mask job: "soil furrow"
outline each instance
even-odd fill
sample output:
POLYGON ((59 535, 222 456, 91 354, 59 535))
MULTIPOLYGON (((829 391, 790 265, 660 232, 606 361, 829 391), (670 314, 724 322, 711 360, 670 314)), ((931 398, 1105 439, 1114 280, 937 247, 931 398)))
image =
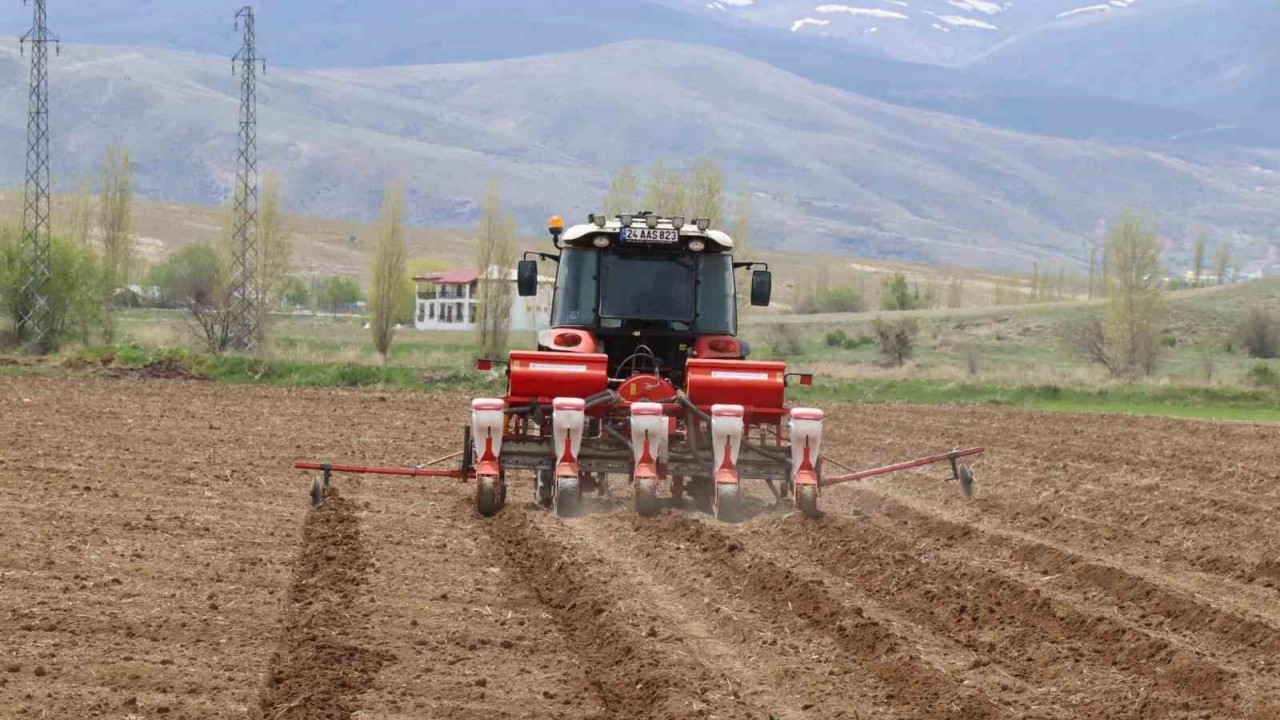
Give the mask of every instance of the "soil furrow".
POLYGON ((893 536, 869 522, 833 517, 818 523, 776 521, 766 534, 790 536, 815 561, 883 601, 893 603, 916 620, 973 647, 982 648, 985 655, 1030 683, 1059 685, 1078 718, 1109 718, 1133 708, 1135 697, 1144 697, 1136 717, 1163 718, 1191 718, 1210 711, 1217 717, 1247 717, 1247 709, 1240 706, 1234 673, 1200 656, 1109 617, 1088 614, 1051 598, 1039 589, 971 564, 953 561, 936 555, 922 556, 915 538, 893 536))
MULTIPOLYGON (((1097 550, 1106 553, 1108 544, 1121 542, 1193 568, 1262 587, 1280 588, 1279 545, 1275 533, 1257 533, 1254 528, 1271 520, 1279 471, 1256 459, 1269 457, 1280 438, 1273 426, 1205 423, 1143 418, 1090 417, 956 407, 935 415, 906 408, 843 408, 839 416, 833 412, 828 434, 855 433, 864 425, 878 430, 859 447, 829 449, 830 453, 860 465, 898 456, 912 456, 946 438, 991 448, 979 473, 985 510, 1035 534, 1076 535, 1098 539, 1097 550)), ((930 499, 940 496, 936 487, 897 478, 893 482, 930 499)))
MULTIPOLYGON (((1225 573, 1214 573, 1198 567, 1198 563, 1179 551, 1134 536, 1123 528, 1041 511, 1032 520, 1020 519, 1018 510, 1013 517, 1005 517, 1000 508, 1010 507, 1005 501, 986 497, 962 507, 952 502, 939 502, 922 497, 910 488, 899 485, 889 489, 865 488, 843 496, 840 503, 864 508, 869 495, 879 499, 892 498, 893 502, 909 511, 966 527, 980 527, 985 534, 1007 538, 1010 543, 1047 545, 1086 559, 1106 558, 1105 564, 1126 569, 1130 575, 1158 575, 1173 586, 1203 598, 1242 617, 1255 617, 1274 627, 1280 627, 1280 609, 1275 601, 1275 590, 1261 585, 1232 579, 1225 573)), ((1259 528, 1269 528, 1265 522, 1259 528)))
POLYGON ((1158 557, 1163 562, 1180 564, 1185 567, 1280 592, 1280 560, 1265 555, 1256 560, 1258 551, 1243 555, 1229 555, 1222 552, 1232 544, 1221 537, 1221 528, 1235 528, 1246 533, 1256 522, 1267 522, 1268 515, 1252 518, 1219 513, 1213 517, 1173 524, 1162 521, 1153 523, 1151 519, 1159 516, 1159 511, 1142 503, 1143 512, 1139 515, 1110 522, 1097 519, 1106 515, 1101 508, 1111 505, 1136 506, 1131 502, 1124 502, 1117 498, 1098 506, 1064 508, 1041 503, 1011 502, 1000 498, 986 497, 983 501, 983 510, 1040 533, 1050 532, 1088 537, 1095 545, 1120 544, 1142 549, 1145 555, 1158 557))
POLYGON ((581 662, 609 718, 676 719, 708 715, 723 717, 767 717, 767 712, 743 699, 733 679, 699 661, 688 649, 686 638, 661 632, 666 620, 634 600, 636 592, 618 579, 613 567, 593 555, 588 547, 568 539, 559 519, 510 507, 486 525, 489 535, 504 549, 506 566, 543 604, 581 662))
POLYGON ((272 720, 348 720, 357 709, 360 696, 372 686, 374 678, 383 666, 395 660, 393 655, 371 648, 362 614, 352 611, 358 603, 357 591, 365 582, 371 561, 363 544, 354 505, 331 488, 322 506, 308 516, 303 533, 303 543, 289 597, 278 650, 273 654, 258 704, 257 717, 272 720))
POLYGON ((976 558, 986 562, 1013 561, 1024 565, 1043 576, 1058 578, 1067 576, 1076 584, 1106 596, 1116 609, 1137 621, 1154 626, 1208 646, 1210 651, 1231 659, 1249 663, 1271 672, 1280 652, 1280 627, 1245 613, 1221 609, 1190 594, 1169 588, 1111 565, 1095 562, 1077 554, 1045 543, 995 534, 974 526, 961 524, 919 511, 892 499, 864 491, 862 495, 874 519, 887 529, 894 530, 881 517, 906 525, 906 532, 935 551, 976 558))
POLYGON ((699 554, 675 542, 658 542, 636 529, 629 512, 597 514, 570 529, 593 544, 611 563, 643 589, 644 601, 665 617, 664 631, 681 635, 704 662, 730 672, 746 696, 779 720, 869 717, 886 718, 915 718, 915 713, 889 702, 873 701, 893 695, 892 688, 869 677, 857 659, 849 657, 824 633, 818 633, 788 613, 778 613, 772 603, 761 605, 758 598, 735 583, 725 584, 719 576, 710 579, 699 554))

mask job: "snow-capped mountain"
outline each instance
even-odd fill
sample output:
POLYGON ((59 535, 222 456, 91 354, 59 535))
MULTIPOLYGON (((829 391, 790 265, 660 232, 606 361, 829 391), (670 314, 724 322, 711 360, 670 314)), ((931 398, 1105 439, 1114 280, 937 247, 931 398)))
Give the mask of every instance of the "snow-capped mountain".
MULTIPOLYGON (((764 29, 807 41, 815 49, 836 43, 852 51, 959 71, 971 82, 980 77, 1022 81, 1062 96, 1066 113, 1083 106, 1065 96, 1073 94, 1135 103, 1211 119, 1210 123, 1192 132, 1156 128, 1149 115, 1135 123, 1150 128, 1154 138, 1275 145, 1279 136, 1274 129, 1280 122, 1280 102, 1274 89, 1280 80, 1280 47, 1274 39, 1280 28, 1280 0, 842 0, 663 0, 671 6, 721 20, 727 25, 764 29)), ((1125 114, 1085 109, 1103 127, 1126 123, 1125 114)), ((970 108, 962 113, 986 121, 991 120, 970 108)), ((1007 118, 1007 106, 996 113, 1007 118)))
POLYGON ((1173 106, 1213 116, 1228 126, 1242 124, 1263 128, 1275 127, 1280 119, 1280 49, 1275 37, 1280 30, 1280 3, 1273 0, 1200 0, 1192 2, 1155 5, 1100 22, 1065 24, 1027 33, 1002 43, 970 64, 969 69, 1081 90, 1092 94, 1173 106))
POLYGON ((1087 0, 846 0, 837 3, 826 0, 667 0, 686 9, 698 8, 706 14, 730 17, 791 32, 837 38, 900 60, 959 66, 1007 40, 1051 25, 1098 22, 1125 14, 1145 3, 1162 6, 1177 4, 1182 0, 1087 0))

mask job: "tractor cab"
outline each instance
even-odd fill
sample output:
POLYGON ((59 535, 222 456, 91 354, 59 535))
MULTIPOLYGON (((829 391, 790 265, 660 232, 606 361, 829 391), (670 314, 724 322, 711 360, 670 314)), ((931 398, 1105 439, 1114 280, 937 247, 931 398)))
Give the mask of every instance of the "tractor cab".
MULTIPOLYGON (((550 228, 559 255, 535 253, 558 264, 550 328, 538 335, 539 350, 606 355, 610 379, 623 379, 639 374, 657 375, 683 388, 688 358, 745 359, 750 347, 737 338, 736 270, 763 264, 733 262, 734 241, 724 232, 710 229, 709 219, 662 218, 648 212, 609 218, 603 215, 590 215, 590 222, 565 230, 560 218, 553 218, 550 228)), ((767 268, 753 271, 751 297, 752 305, 769 305, 772 278, 767 268)), ((518 283, 521 296, 536 294, 537 260, 527 259, 519 263, 518 283)))

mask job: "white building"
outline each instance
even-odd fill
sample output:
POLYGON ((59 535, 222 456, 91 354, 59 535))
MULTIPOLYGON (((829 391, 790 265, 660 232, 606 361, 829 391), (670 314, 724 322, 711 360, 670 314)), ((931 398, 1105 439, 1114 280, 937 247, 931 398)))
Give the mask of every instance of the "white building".
POLYGON ((415 327, 420 330, 473 330, 475 326, 479 282, 505 282, 511 285, 511 329, 515 331, 532 331, 548 327, 554 283, 554 278, 539 276, 537 296, 528 298, 519 297, 516 288, 516 270, 491 267, 482 279, 476 269, 467 269, 433 273, 414 278, 417 299, 416 304, 415 327))

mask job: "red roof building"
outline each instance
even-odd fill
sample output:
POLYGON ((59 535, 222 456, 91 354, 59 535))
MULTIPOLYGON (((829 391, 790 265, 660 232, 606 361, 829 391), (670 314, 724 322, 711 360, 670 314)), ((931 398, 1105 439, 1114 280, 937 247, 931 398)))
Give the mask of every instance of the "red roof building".
MULTIPOLYGON (((415 327, 421 330, 470 330, 475 328, 479 282, 501 282, 515 284, 515 271, 492 267, 483 279, 477 269, 463 269, 429 273, 413 277, 417 293, 415 327)), ((539 291, 536 297, 520 298, 512 287, 511 329, 519 331, 536 330, 547 326, 549 320, 553 279, 548 277, 539 277, 539 291)))

